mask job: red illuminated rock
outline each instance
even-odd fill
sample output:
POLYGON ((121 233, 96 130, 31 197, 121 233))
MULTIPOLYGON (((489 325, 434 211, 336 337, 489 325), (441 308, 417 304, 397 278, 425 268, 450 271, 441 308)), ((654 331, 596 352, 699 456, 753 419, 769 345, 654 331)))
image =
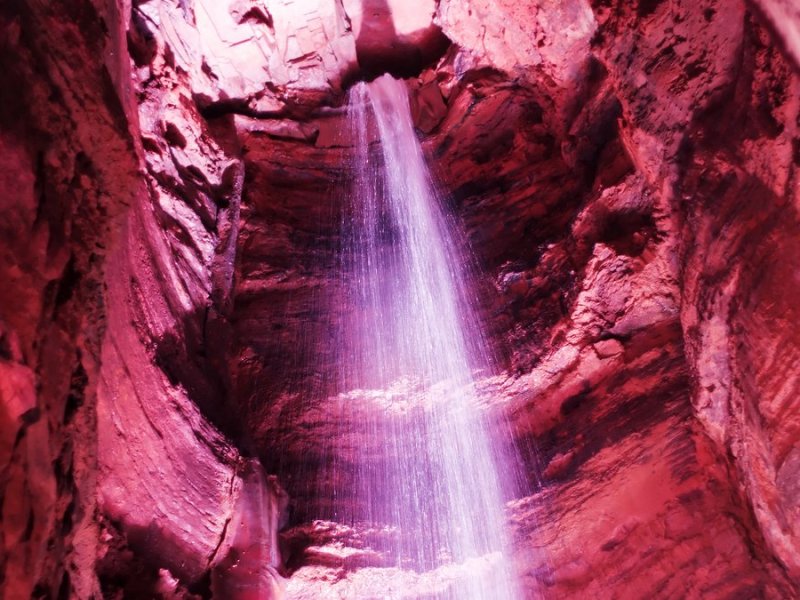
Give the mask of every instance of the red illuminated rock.
POLYGON ((356 47, 359 66, 368 76, 378 75, 388 71, 402 77, 414 76, 425 66, 436 60, 447 47, 449 41, 434 22, 438 4, 433 0, 422 0, 412 3, 399 0, 343 0, 343 5, 351 24, 356 41, 356 47))

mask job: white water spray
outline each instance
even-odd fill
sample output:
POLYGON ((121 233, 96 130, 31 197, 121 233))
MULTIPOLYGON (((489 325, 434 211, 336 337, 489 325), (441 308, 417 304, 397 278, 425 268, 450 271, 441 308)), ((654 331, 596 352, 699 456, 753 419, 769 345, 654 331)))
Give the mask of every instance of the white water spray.
MULTIPOLYGON (((353 508, 348 519, 393 527, 400 532, 391 550, 397 567, 423 573, 449 564, 463 565, 462 575, 445 589, 434 592, 435 598, 467 600, 509 600, 520 597, 508 558, 503 498, 517 465, 492 443, 478 409, 473 373, 488 366, 481 330, 465 291, 469 277, 468 262, 452 234, 455 224, 444 212, 435 193, 413 126, 405 84, 386 75, 369 84, 357 84, 351 93, 350 120, 356 140, 355 179, 343 235, 343 274, 352 308, 340 346, 341 383, 340 403, 355 402, 353 396, 380 398, 372 413, 366 412, 362 426, 366 434, 381 441, 379 455, 354 461, 356 495, 362 508, 353 508), (371 143, 371 131, 377 131, 378 143, 371 143)), ((367 597, 382 597, 379 589, 367 597)))

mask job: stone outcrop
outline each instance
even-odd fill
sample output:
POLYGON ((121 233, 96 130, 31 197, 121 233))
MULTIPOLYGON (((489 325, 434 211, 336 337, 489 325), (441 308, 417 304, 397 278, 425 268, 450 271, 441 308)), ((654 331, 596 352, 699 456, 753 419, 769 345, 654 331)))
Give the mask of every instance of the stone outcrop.
POLYGON ((347 495, 346 475, 329 470, 331 456, 350 462, 381 442, 355 436, 366 400, 353 393, 346 416, 335 411, 336 334, 349 307, 337 278, 335 253, 352 164, 343 108, 348 85, 386 70, 409 78, 414 118, 433 170, 464 227, 481 271, 474 286, 498 367, 480 381, 485 419, 519 449, 528 478, 507 505, 515 563, 527 593, 547 597, 792 598, 800 594, 800 425, 797 394, 800 183, 800 18, 793 3, 781 0, 666 2, 313 0, 17 2, 0 8, 0 167, 0 587, 3 597, 321 598, 355 594, 374 582, 412 598, 447 589, 463 569, 490 569, 492 564, 447 565, 423 575, 397 569, 384 549, 396 530, 334 520, 347 495))

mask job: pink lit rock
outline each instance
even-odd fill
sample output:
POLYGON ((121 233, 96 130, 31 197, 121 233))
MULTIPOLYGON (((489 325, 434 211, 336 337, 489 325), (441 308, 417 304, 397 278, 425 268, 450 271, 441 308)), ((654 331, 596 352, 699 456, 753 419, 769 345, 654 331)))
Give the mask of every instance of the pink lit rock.
POLYGON ((256 600, 281 597, 284 585, 278 570, 282 563, 278 545, 277 532, 285 523, 286 496, 274 477, 266 478, 258 461, 247 461, 241 468, 242 480, 233 514, 226 526, 226 534, 217 551, 219 557, 212 572, 212 592, 217 597, 235 600, 256 600))
POLYGON ((778 42, 783 45, 785 50, 793 61, 796 67, 800 69, 800 7, 789 0, 756 0, 754 3, 760 11, 766 22, 777 34, 778 42))
POLYGON ((265 6, 240 0, 217 2, 203 0, 190 5, 141 4, 137 9, 146 17, 142 27, 156 26, 158 44, 169 48, 175 61, 189 76, 190 87, 204 106, 217 104, 236 106, 243 110, 266 114, 282 112, 288 104, 299 104, 323 98, 341 90, 343 79, 357 68, 354 40, 342 6, 332 0, 319 0, 311 3, 286 0, 265 6))
POLYGON ((379 74, 388 70, 406 76, 418 72, 422 67, 438 58, 449 43, 433 20, 438 6, 433 0, 427 0, 411 3, 400 0, 344 0, 343 4, 351 23, 360 67, 372 75, 379 74))
POLYGON ((531 70, 545 74, 558 86, 576 82, 582 66, 589 56, 589 40, 595 28, 594 16, 588 3, 582 0, 571 0, 559 3, 513 2, 489 2, 485 0, 470 0, 466 2, 440 2, 435 20, 449 38, 463 50, 465 64, 479 68, 485 66, 509 72, 531 70))

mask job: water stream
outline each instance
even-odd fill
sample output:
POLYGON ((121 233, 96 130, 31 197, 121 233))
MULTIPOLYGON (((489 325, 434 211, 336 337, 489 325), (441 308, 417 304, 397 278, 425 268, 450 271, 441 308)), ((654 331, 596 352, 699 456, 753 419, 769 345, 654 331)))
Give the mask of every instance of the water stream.
POLYGON ((351 92, 349 115, 356 146, 354 161, 355 178, 343 231, 342 264, 350 307, 339 351, 341 402, 363 405, 364 397, 375 399, 374 408, 357 413, 365 435, 380 440, 379 456, 355 462, 355 495, 363 500, 348 516, 352 521, 391 525, 399 531, 391 549, 397 567, 421 573, 449 565, 460 565, 462 574, 444 590, 434 592, 434 598, 511 600, 520 596, 509 565, 503 501, 516 465, 490 438, 478 405, 474 374, 490 369, 484 339, 470 296, 470 268, 455 221, 445 212, 433 185, 414 128, 405 84, 386 75, 368 84, 357 84, 351 92))

